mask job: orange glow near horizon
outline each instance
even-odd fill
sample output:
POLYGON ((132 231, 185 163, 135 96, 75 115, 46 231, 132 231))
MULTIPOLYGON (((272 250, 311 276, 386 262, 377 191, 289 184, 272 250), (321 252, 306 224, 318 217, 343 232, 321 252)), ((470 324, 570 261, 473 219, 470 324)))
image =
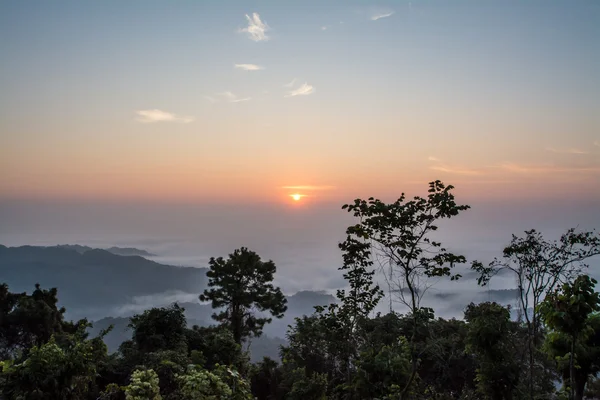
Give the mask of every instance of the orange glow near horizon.
POLYGON ((304 195, 297 193, 293 193, 295 194, 290 194, 290 197, 296 202, 300 201, 306 195, 304 195))

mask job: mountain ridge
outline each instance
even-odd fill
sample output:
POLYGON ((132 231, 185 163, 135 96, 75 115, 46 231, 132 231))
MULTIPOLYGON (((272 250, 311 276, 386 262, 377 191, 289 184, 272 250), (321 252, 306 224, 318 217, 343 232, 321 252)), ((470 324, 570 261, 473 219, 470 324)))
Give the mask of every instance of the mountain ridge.
POLYGON ((120 247, 114 246, 107 248, 95 248, 88 246, 76 244, 61 244, 63 245, 49 246, 44 247, 55 247, 71 249, 76 251, 80 253, 84 253, 88 251, 98 249, 105 250, 111 253, 116 255, 127 256, 132 256, 153 257, 158 255, 151 253, 146 250, 132 247, 120 247))

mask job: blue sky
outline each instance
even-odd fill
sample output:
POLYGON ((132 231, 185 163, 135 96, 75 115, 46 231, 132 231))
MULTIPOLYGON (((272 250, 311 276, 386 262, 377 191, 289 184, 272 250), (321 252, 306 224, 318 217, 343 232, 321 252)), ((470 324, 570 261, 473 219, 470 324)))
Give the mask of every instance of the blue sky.
POLYGON ((443 1, 360 1, 63 1, 49 2, 17 1, 0 3, 0 53, 3 61, 0 67, 0 134, 1 154, 0 196, 15 198, 118 198, 162 199, 167 192, 174 199, 197 201, 245 196, 257 201, 278 199, 285 185, 316 189, 306 195, 325 197, 319 187, 332 187, 329 197, 378 192, 386 194, 390 183, 407 186, 437 178, 460 183, 471 193, 483 193, 493 186, 558 195, 563 192, 592 194, 600 192, 600 23, 600 3, 593 1, 443 1), (244 31, 255 12, 264 28, 256 38, 244 31), (552 178, 557 183, 551 191, 542 181, 552 178), (235 65, 254 65, 257 70, 245 70, 235 65), (80 184, 93 180, 94 187, 80 184))

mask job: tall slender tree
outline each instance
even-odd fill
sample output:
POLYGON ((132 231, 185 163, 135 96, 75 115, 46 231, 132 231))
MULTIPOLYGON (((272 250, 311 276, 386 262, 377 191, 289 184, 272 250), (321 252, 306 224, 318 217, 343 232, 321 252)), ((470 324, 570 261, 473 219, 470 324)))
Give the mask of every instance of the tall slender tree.
POLYGON ((366 200, 356 199, 353 204, 342 206, 360 220, 357 224, 348 228, 349 243, 353 245, 362 259, 368 256, 378 263, 387 282, 391 301, 392 293, 409 311, 413 320, 412 334, 409 340, 412 367, 410 377, 399 394, 402 399, 406 398, 417 373, 420 352, 416 345, 416 333, 420 325, 434 316, 431 309, 421 307, 422 296, 431 285, 430 278, 448 276, 453 280, 460 278, 458 274, 453 275, 451 270, 455 264, 466 262, 465 256, 450 253, 438 242, 431 238, 431 234, 438 229, 437 222, 442 219, 454 217, 471 207, 457 204, 452 192, 453 186, 446 186, 440 180, 429 183, 428 197, 415 197, 407 202, 404 192, 399 199, 389 205, 373 197, 366 200))
POLYGON ((209 259, 209 265, 210 269, 207 273, 209 287, 199 297, 201 301, 211 301, 213 308, 219 310, 213 314, 213 318, 231 330, 235 341, 239 344, 247 338, 261 335, 264 325, 271 322, 272 318, 264 316, 265 312, 276 318, 282 318, 284 313, 287 309, 287 301, 280 288, 273 285, 274 275, 276 271, 276 267, 272 260, 262 261, 259 255, 243 247, 234 251, 226 261, 223 257, 209 259), (256 311, 261 312, 263 316, 256 315, 256 311))

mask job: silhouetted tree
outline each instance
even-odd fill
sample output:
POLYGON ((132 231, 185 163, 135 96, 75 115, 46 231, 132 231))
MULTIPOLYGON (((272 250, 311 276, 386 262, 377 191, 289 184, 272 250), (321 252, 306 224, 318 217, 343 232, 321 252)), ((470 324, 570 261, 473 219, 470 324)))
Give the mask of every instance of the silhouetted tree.
MULTIPOLYGON (((600 372, 600 314, 591 314, 588 319, 582 336, 575 346, 575 375, 574 379, 575 393, 575 398, 580 398, 591 378, 600 372)), ((546 336, 546 340, 544 344, 544 349, 554 361, 556 360, 558 368, 561 373, 563 382, 567 383, 570 379, 570 361, 568 356, 565 360, 565 355, 570 354, 571 348, 571 338, 563 333, 556 331, 552 331, 546 336)))
POLYGON ((520 366, 518 358, 518 349, 516 345, 519 341, 515 336, 517 324, 511 321, 509 310, 496 303, 487 302, 476 305, 472 303, 468 306, 465 312, 465 318, 468 323, 467 345, 466 350, 475 356, 477 363, 477 372, 476 376, 477 390, 484 398, 492 400, 512 400, 519 382, 520 366))
POLYGON ((183 352, 187 349, 186 335, 187 323, 183 308, 176 304, 171 305, 173 306, 160 308, 152 308, 132 317, 128 326, 133 331, 132 338, 135 348, 139 351, 146 353, 169 350, 183 352))
POLYGON ((600 293, 593 291, 597 281, 586 275, 581 275, 572 283, 566 283, 559 289, 547 295, 545 299, 540 305, 541 317, 550 329, 561 333, 570 339, 569 359, 569 398, 579 400, 583 398, 584 381, 580 390, 576 393, 575 352, 580 340, 584 338, 586 333, 586 328, 589 328, 589 317, 594 312, 600 311, 600 293))
POLYGON ((433 316, 432 310, 421 308, 421 298, 430 285, 428 279, 434 277, 450 276, 455 280, 461 275, 451 275, 451 269, 456 264, 466 262, 466 257, 449 252, 438 242, 430 238, 430 234, 438 229, 436 224, 440 219, 456 217, 461 212, 470 208, 466 205, 457 205, 452 194, 453 185, 446 186, 438 180, 429 184, 428 196, 424 198, 418 196, 407 202, 404 194, 393 203, 387 204, 378 199, 370 198, 366 200, 356 199, 354 203, 342 206, 360 220, 357 224, 348 228, 348 242, 355 248, 354 253, 362 253, 377 260, 389 287, 390 299, 393 293, 408 308, 413 320, 413 334, 409 339, 411 374, 401 391, 400 397, 405 398, 412 383, 416 377, 420 351, 416 346, 416 334, 419 323, 433 316))
POLYGON ((270 313, 273 317, 281 318, 286 310, 286 300, 279 287, 274 287, 273 282, 276 267, 272 260, 265 262, 255 253, 243 247, 234 251, 227 260, 221 258, 211 258, 209 262, 210 269, 207 273, 209 280, 208 285, 210 289, 206 289, 199 297, 201 301, 211 301, 213 309, 223 309, 212 315, 214 319, 230 329, 236 342, 240 345, 245 338, 261 335, 264 325, 271 322, 271 318, 257 316, 253 310, 270 313))
POLYGON ((187 329, 186 333, 188 348, 188 352, 194 364, 200 365, 209 370, 214 368, 216 364, 225 365, 234 365, 238 370, 245 371, 247 368, 248 358, 246 354, 242 352, 241 345, 235 342, 231 333, 228 329, 218 326, 203 327, 195 326, 191 329, 187 329))
POLYGON ((87 321, 83 320, 76 323, 64 321, 65 308, 58 308, 58 292, 56 288, 48 290, 41 289, 39 284, 35 284, 35 290, 29 295, 25 293, 11 293, 7 284, 1 284, 0 289, 0 358, 16 357, 20 352, 25 356, 28 350, 34 346, 41 346, 49 341, 52 335, 64 333, 69 334, 75 333, 81 324, 87 324, 87 321))
POLYGON ((267 357, 266 357, 261 361, 253 366, 250 373, 250 378, 252 393, 256 398, 258 400, 277 400, 283 397, 283 394, 279 392, 282 379, 282 369, 278 366, 277 362, 267 357))
POLYGON ((472 269, 479 273, 478 284, 485 286, 494 275, 504 270, 509 271, 515 276, 517 283, 519 305, 522 317, 527 325, 527 341, 529 361, 529 374, 528 379, 530 400, 534 398, 534 394, 539 392, 540 388, 535 386, 536 378, 536 356, 542 341, 542 337, 540 329, 540 311, 538 306, 547 294, 555 290, 557 286, 572 280, 586 267, 585 261, 589 258, 600 254, 600 236, 595 231, 585 232, 577 232, 573 229, 569 229, 558 241, 548 241, 536 230, 525 231, 525 237, 513 236, 510 245, 503 250, 503 259, 496 259, 487 266, 478 261, 473 262, 472 269))
POLYGON ((429 343, 421 357, 418 373, 423 386, 436 393, 446 393, 452 398, 457 398, 462 394, 474 388, 474 380, 476 372, 475 360, 472 354, 465 351, 469 326, 465 321, 453 319, 447 320, 439 318, 428 323, 426 327, 429 343))

